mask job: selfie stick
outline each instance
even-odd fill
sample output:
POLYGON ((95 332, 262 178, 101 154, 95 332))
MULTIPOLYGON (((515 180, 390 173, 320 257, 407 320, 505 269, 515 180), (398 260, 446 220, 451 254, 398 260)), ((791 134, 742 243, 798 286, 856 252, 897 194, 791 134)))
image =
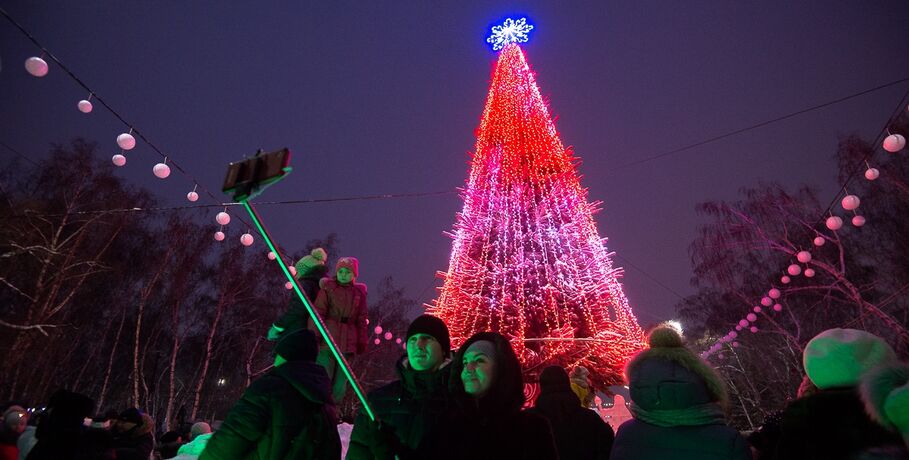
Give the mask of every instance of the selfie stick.
MULTIPOLYGON (((274 244, 260 217, 250 201, 253 196, 262 191, 256 184, 250 184, 242 189, 236 188, 234 197, 244 206, 270 250, 276 255, 275 259, 287 279, 292 285, 295 293, 304 306, 333 355, 342 371, 347 378, 360 401, 363 409, 372 421, 377 420, 360 385, 343 355, 339 351, 337 345, 326 328, 325 324, 303 292, 283 261, 282 256, 274 244)), ((269 181, 269 185, 283 178, 290 172, 291 168, 285 166, 280 176, 269 181)))

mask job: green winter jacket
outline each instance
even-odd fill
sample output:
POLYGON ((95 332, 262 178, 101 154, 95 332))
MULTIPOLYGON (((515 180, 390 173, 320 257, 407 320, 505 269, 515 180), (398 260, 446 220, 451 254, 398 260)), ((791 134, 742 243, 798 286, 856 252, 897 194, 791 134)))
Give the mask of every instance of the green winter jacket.
POLYGON ((330 382, 324 368, 312 362, 291 361, 273 369, 250 385, 229 413, 221 427, 209 440, 198 460, 262 460, 285 459, 293 449, 296 439, 306 443, 296 448, 303 452, 294 458, 307 459, 340 459, 340 439, 336 428, 337 413, 330 395, 330 382))

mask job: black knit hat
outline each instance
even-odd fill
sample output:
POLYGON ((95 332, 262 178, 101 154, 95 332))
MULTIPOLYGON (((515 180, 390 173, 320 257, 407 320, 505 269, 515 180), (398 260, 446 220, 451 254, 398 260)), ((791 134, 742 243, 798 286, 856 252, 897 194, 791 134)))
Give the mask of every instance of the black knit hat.
POLYGON ((449 332, 447 327, 441 319, 427 314, 422 314, 412 321, 408 328, 406 337, 407 339, 416 334, 421 333, 429 335, 436 339, 440 343, 444 356, 449 356, 451 349, 449 332))
POLYGON ((319 348, 317 339, 313 331, 306 329, 302 329, 293 332, 282 338, 277 344, 275 348, 275 354, 280 356, 288 361, 315 361, 319 348))
POLYGON ((560 366, 553 365, 544 368, 539 377, 540 391, 545 393, 554 392, 571 389, 569 377, 566 371, 560 366))

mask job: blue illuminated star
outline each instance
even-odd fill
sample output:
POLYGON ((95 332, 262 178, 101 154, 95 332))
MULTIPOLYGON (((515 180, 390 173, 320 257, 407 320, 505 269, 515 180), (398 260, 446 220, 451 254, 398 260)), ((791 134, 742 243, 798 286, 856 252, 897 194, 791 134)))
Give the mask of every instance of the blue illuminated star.
POLYGON ((528 41, 528 33, 535 27, 526 22, 526 18, 522 18, 516 21, 508 17, 502 25, 491 27, 492 34, 486 39, 487 43, 493 44, 493 50, 496 51, 501 49, 509 43, 523 43, 528 41))

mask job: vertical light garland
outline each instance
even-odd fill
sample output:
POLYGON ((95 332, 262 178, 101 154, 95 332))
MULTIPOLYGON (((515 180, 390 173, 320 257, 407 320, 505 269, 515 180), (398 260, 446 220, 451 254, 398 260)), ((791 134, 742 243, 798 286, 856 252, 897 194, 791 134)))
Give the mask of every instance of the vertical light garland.
POLYGON ((630 308, 619 283, 620 269, 614 268, 603 239, 599 237, 592 215, 598 205, 586 202, 587 191, 580 184, 572 152, 564 148, 520 47, 512 42, 502 49, 493 76, 481 122, 466 188, 463 193, 464 208, 457 216, 453 232, 454 241, 448 272, 439 274, 445 280, 439 295, 428 311, 447 321, 455 347, 477 331, 494 330, 508 336, 526 368, 552 363, 570 367, 581 364, 589 368, 596 385, 621 384, 624 364, 631 355, 644 347, 644 335, 630 308))

